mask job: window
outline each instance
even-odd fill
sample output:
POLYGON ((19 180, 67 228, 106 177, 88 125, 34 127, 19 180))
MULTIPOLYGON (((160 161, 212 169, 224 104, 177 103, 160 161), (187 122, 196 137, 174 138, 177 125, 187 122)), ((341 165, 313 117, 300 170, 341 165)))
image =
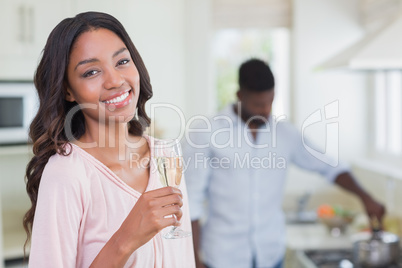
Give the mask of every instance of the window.
POLYGON ((402 71, 380 71, 375 73, 374 104, 374 128, 375 128, 373 148, 374 154, 384 157, 388 157, 385 159, 402 159, 402 97, 402 71))
POLYGON ((276 84, 275 88, 276 92, 272 113, 277 116, 284 115, 289 115, 289 34, 289 30, 285 28, 280 28, 271 30, 263 30, 225 29, 216 31, 214 36, 213 47, 215 66, 215 71, 217 95, 218 100, 217 105, 219 110, 236 100, 236 92, 238 89, 238 69, 242 62, 253 57, 261 59, 267 62, 270 66, 275 77, 276 84))

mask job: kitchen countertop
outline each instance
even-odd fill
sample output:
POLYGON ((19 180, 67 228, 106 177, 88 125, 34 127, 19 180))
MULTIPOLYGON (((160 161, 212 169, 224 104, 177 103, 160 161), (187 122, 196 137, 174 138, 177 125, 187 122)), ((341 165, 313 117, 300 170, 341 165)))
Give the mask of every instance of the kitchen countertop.
POLYGON ((338 237, 331 236, 327 228, 323 224, 319 223, 314 223, 312 224, 288 224, 286 228, 287 232, 286 242, 289 249, 296 250, 319 249, 349 248, 353 247, 352 246, 352 241, 349 239, 351 234, 355 233, 351 227, 347 228, 346 232, 338 237))
POLYGON ((345 233, 337 237, 331 236, 326 226, 318 222, 317 223, 305 224, 287 224, 286 229, 287 233, 286 240, 287 248, 285 257, 284 268, 317 268, 305 256, 303 252, 306 250, 323 249, 345 249, 352 248, 352 242, 349 236, 357 231, 350 226, 347 228, 345 233))

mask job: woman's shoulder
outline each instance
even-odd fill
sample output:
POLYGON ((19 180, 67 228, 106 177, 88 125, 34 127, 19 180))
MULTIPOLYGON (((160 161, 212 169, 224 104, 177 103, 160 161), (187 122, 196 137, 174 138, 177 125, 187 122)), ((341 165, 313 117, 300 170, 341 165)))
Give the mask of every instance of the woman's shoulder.
POLYGON ((43 170, 39 186, 39 190, 41 198, 44 196, 49 196, 43 200, 49 200, 50 197, 56 200, 76 200, 80 200, 86 202, 90 196, 90 181, 87 179, 88 177, 87 165, 84 159, 80 155, 75 147, 68 143, 64 148, 66 153, 59 152, 51 156, 43 170))
POLYGON ((79 152, 79 147, 70 143, 68 143, 63 146, 64 151, 62 152, 60 151, 51 156, 48 163, 54 166, 60 166, 60 168, 70 168, 73 166, 77 168, 83 164, 83 158, 79 152))
POLYGON ((86 173, 85 160, 78 151, 77 146, 73 146, 71 143, 67 143, 64 147, 64 153, 58 152, 56 153, 49 158, 48 162, 45 167, 42 175, 42 179, 48 177, 53 179, 51 180, 62 180, 65 178, 69 178, 69 181, 73 181, 75 177, 76 178, 80 178, 86 173))

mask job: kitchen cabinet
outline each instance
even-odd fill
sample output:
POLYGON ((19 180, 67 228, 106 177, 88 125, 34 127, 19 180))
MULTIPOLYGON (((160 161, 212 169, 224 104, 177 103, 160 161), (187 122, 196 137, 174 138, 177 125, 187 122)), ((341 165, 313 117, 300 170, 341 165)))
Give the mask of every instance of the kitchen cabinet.
POLYGON ((29 145, 20 145, 16 146, 0 146, 0 209, 0 226, 3 226, 0 230, 0 268, 2 268, 3 260, 8 259, 23 258, 23 247, 26 237, 22 224, 22 220, 25 213, 30 207, 30 201, 26 192, 24 179, 26 166, 32 155, 32 147, 29 145))
POLYGON ((71 2, 59 0, 42 0, 38 1, 32 0, 0 0, 0 26, 0 35, 2 39, 0 47, 0 79, 9 80, 32 80, 42 50, 46 42, 47 38, 53 27, 65 17, 71 15, 71 2))

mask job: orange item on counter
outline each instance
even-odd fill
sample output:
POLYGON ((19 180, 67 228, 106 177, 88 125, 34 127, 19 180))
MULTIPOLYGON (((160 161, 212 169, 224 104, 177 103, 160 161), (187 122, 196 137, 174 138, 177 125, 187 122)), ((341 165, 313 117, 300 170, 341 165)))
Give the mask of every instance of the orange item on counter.
POLYGON ((317 215, 322 218, 327 218, 335 216, 335 211, 333 207, 329 205, 325 204, 321 205, 320 205, 317 210, 317 215))

